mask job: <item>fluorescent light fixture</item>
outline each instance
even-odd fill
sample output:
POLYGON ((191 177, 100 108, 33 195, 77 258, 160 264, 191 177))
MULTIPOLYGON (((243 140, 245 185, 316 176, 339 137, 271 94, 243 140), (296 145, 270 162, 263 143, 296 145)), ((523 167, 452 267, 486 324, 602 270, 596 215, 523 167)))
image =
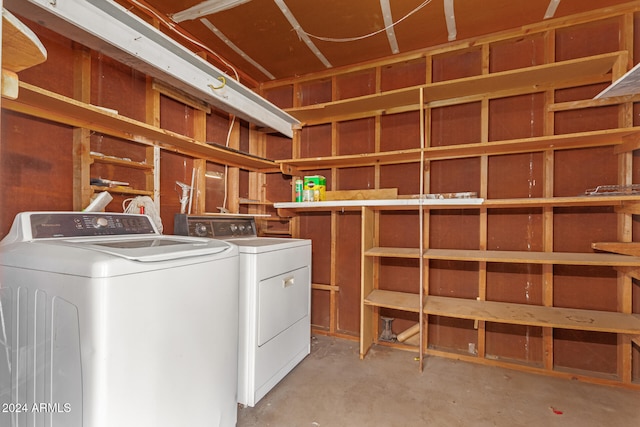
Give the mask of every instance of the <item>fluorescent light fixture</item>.
POLYGON ((294 125, 299 125, 299 121, 236 80, 228 78, 227 74, 198 56, 112 0, 23 0, 0 0, 9 9, 58 33, 150 76, 158 79, 203 101, 224 111, 268 130, 274 130, 292 139, 294 125))
POLYGON ((171 16, 172 20, 177 23, 188 20, 193 20, 225 10, 232 8, 249 1, 250 0, 208 0, 176 13, 171 16))
POLYGON ((206 178, 217 179, 222 179, 224 178, 224 174, 220 172, 211 171, 207 171, 205 172, 205 176, 206 178))

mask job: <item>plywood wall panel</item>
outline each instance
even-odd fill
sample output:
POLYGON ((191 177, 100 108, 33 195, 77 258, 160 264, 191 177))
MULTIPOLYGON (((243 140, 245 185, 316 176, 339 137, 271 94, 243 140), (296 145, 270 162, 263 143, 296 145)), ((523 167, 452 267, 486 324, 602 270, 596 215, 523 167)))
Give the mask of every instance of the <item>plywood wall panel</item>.
POLYGON ((431 295, 475 299, 478 297, 478 278, 479 266, 478 262, 447 260, 429 260, 429 294, 431 295))
POLYGON ((345 212, 337 215, 337 233, 335 263, 336 284, 340 290, 337 295, 338 299, 338 317, 337 327, 338 331, 355 335, 359 334, 360 320, 360 313, 359 309, 360 303, 360 261, 361 245, 360 232, 361 226, 359 212, 345 212))
POLYGON ((418 248, 420 243, 419 226, 419 217, 418 213, 409 211, 398 211, 394 212, 381 212, 379 219, 380 226, 379 229, 379 244, 383 247, 405 247, 418 248))
POLYGON ((91 103, 96 105, 114 110, 120 114, 133 119, 144 122, 146 118, 146 76, 141 73, 102 54, 92 51, 91 56, 91 103))
POLYGON ((380 166, 380 188, 398 188, 398 195, 415 195, 420 193, 420 181, 419 177, 420 171, 420 163, 409 163, 411 164, 389 165, 380 166))
POLYGON ((475 102, 445 107, 433 108, 431 111, 431 126, 430 145, 434 147, 472 143, 477 143, 481 141, 481 103, 475 102))
POLYGON ((323 213, 313 214, 309 213, 300 215, 300 237, 312 240, 312 283, 331 284, 331 244, 330 240, 325 238, 331 229, 331 215, 327 213, 323 213))
POLYGON ((409 112, 405 113, 385 115, 381 117, 380 147, 380 151, 389 151, 416 148, 420 148, 420 121, 419 112, 409 112))
POLYGON ((72 128, 40 120, 36 120, 18 113, 2 111, 2 144, 0 144, 0 178, 2 185, 0 204, 0 232, 3 236, 9 229, 17 212, 33 210, 72 210, 72 143, 72 128))
POLYGON ((469 344, 472 343, 477 347, 477 331, 474 327, 474 323, 472 320, 451 318, 442 316, 429 316, 428 326, 429 348, 440 350, 448 350, 456 353, 469 354, 469 344))
POLYGON ((543 121, 545 101, 544 94, 538 93, 490 100, 489 105, 489 141, 506 140, 539 136, 543 136, 543 121))
POLYGON ((544 64, 544 57, 545 42, 543 33, 539 33, 533 35, 492 44, 490 47, 489 64, 489 71, 493 73, 544 64))
POLYGON ((336 77, 336 100, 350 98, 372 94, 376 92, 376 74, 374 69, 368 69, 366 70, 340 75, 336 77))
POLYGON ((275 160, 287 159, 292 158, 292 141, 288 138, 277 135, 266 135, 266 155, 265 157, 270 159, 275 160))
POLYGON ((283 201, 292 201, 291 177, 286 175, 278 174, 265 174, 265 184, 264 188, 266 200, 274 202, 283 201))
POLYGON ((20 72, 19 76, 20 80, 69 97, 73 97, 74 55, 74 44, 71 40, 67 39, 36 23, 27 19, 21 18, 19 19, 37 35, 47 51, 47 60, 37 66, 26 69, 20 72))
POLYGON ((491 359, 510 360, 534 366, 541 367, 543 358, 542 332, 542 328, 524 325, 515 325, 487 322, 485 328, 486 332, 485 345, 485 350, 486 358, 491 359))
POLYGON ((543 217, 540 209, 498 209, 494 210, 490 210, 487 221, 487 249, 492 250, 535 251, 543 251, 543 245, 544 234, 543 225, 543 217))
POLYGON ((181 188, 176 183, 177 180, 190 186, 193 168, 193 159, 182 155, 166 151, 161 151, 160 160, 162 171, 160 177, 161 203, 160 210, 160 214, 163 221, 164 234, 173 234, 174 213, 180 212, 180 199, 182 192, 181 188))
POLYGON ((296 93, 299 106, 305 106, 328 102, 332 101, 332 79, 322 79, 301 83, 298 92, 296 93))
POLYGON ((487 197, 491 199, 514 198, 542 197, 544 188, 544 157, 543 153, 525 153, 520 154, 493 156, 488 159, 488 192, 487 197))
POLYGON ((430 219, 429 248, 452 249, 478 249, 480 240, 479 230, 480 226, 480 217, 478 211, 470 210, 440 210, 431 212, 430 219))
POLYGON ((617 346, 617 339, 615 334, 599 333, 595 332, 555 329, 553 345, 554 349, 554 364, 556 368, 560 370, 564 369, 598 372, 604 374, 615 374, 617 370, 616 362, 617 346))
POLYGON ((558 197, 563 196, 573 196, 584 195, 586 190, 595 188, 600 185, 610 185, 618 183, 617 168, 617 158, 613 153, 613 147, 590 148, 558 151, 555 154, 554 171, 554 195, 558 197))
POLYGON ((556 265, 554 269, 554 305, 559 307, 580 308, 590 310, 617 311, 616 272, 612 267, 588 266, 572 266, 556 265))
POLYGON ((293 107, 294 93, 294 85, 283 85, 283 86, 271 88, 263 91, 263 96, 269 101, 275 105, 282 109, 291 108, 293 107))
POLYGON ((426 83, 426 62, 423 57, 415 60, 392 64, 381 67, 381 91, 387 91, 407 87, 421 85, 426 83))
POLYGON ((189 137, 194 137, 194 113, 193 108, 165 96, 161 96, 160 103, 160 127, 189 137))
POLYGON ((555 46, 556 52, 556 61, 566 60, 609 52, 613 52, 619 50, 619 22, 617 18, 611 18, 600 21, 597 21, 581 25, 567 27, 556 30, 555 46))
POLYGON ((482 52, 480 48, 472 48, 465 51, 457 51, 454 53, 441 54, 433 57, 433 74, 432 81, 436 82, 461 78, 468 77, 481 74, 482 70, 482 52))
POLYGON ((330 327, 330 295, 328 291, 313 289, 311 296, 312 303, 311 318, 311 323, 314 328, 318 328, 328 330, 330 327))
POLYGON ((367 153, 375 152, 375 119, 370 118, 354 120, 338 123, 337 128, 337 155, 345 155, 367 153))
POLYGON ((616 215, 611 207, 592 207, 590 208, 556 208, 554 216, 554 238, 553 242, 554 250, 560 252, 592 252, 591 243, 598 242, 616 241, 617 220, 616 215))
POLYGON ((429 163, 430 179, 430 189, 426 192, 433 193, 475 192, 480 194, 481 186, 481 177, 480 173, 481 167, 481 162, 480 158, 464 158, 457 159, 433 161, 429 163))
POLYGON ((358 167, 356 168, 351 168, 339 169, 337 172, 337 186, 333 187, 328 187, 337 190, 348 190, 371 189, 375 189, 375 172, 374 167, 358 167))
POLYGON ((229 115, 215 109, 213 109, 211 113, 206 115, 206 142, 211 142, 223 145, 226 145, 229 133, 229 128, 231 124, 229 120, 229 115))
POLYGON ((489 263, 487 266, 487 278, 486 299, 492 301, 508 302, 520 304, 528 304, 543 305, 542 278, 542 266, 530 264, 521 264, 489 263))
POLYGON ((332 128, 330 124, 324 124, 320 125, 304 127, 300 133, 300 157, 304 158, 311 157, 332 156, 332 128))

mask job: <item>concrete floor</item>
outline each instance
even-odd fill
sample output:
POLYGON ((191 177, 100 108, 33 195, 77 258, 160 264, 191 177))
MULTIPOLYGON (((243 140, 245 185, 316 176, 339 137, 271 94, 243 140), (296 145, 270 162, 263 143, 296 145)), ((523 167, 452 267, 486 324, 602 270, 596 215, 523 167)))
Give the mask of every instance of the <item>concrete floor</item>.
POLYGON ((359 360, 357 342, 321 336, 313 336, 311 354, 253 408, 239 407, 238 427, 338 427, 381 426, 385 427, 434 426, 438 427, 459 426, 523 426, 566 427, 613 426, 628 427, 640 425, 640 392, 549 377, 436 357, 426 357, 424 373, 419 373, 414 353, 374 345, 364 361, 359 360))

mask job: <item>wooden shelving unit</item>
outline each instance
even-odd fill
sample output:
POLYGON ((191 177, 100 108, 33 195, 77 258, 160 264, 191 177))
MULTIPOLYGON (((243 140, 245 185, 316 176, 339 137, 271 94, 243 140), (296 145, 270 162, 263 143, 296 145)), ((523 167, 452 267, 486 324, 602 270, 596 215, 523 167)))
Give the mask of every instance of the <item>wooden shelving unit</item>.
POLYGON ((260 171, 265 172, 278 170, 277 164, 273 161, 216 145, 212 145, 120 115, 111 111, 90 104, 84 103, 20 81, 20 96, 14 100, 4 100, 1 107, 14 111, 79 128, 83 128, 115 137, 184 154, 192 157, 221 163, 251 171, 260 171))
POLYGON ((626 60, 626 52, 616 52, 531 67, 524 69, 513 70, 417 86, 327 103, 288 109, 287 112, 297 118, 304 125, 327 123, 337 119, 343 120, 415 110, 420 109, 420 90, 424 90, 424 101, 429 104, 449 105, 457 103, 468 102, 474 97, 501 97, 529 93, 542 92, 550 88, 560 88, 574 86, 578 81, 587 84, 611 80, 610 72, 617 61, 626 60))
MULTIPOLYGON (((438 81, 396 89, 381 89, 388 63, 367 74, 361 68, 343 72, 347 86, 361 72, 364 92, 377 83, 375 94, 339 99, 342 73, 327 79, 294 86, 295 101, 318 96, 311 88, 332 88, 321 93, 334 101, 291 108, 286 110, 302 122, 303 128, 297 136, 302 145, 315 135, 332 140, 331 156, 300 155, 300 150, 293 152, 293 158, 276 161, 283 173, 297 177, 307 171, 325 171, 342 186, 343 175, 371 172, 382 184, 382 170, 400 170, 389 166, 413 164, 411 170, 424 170, 426 192, 453 188, 442 181, 446 167, 472 166, 482 203, 470 204, 460 200, 449 205, 429 204, 402 194, 398 200, 296 203, 274 203, 280 216, 328 222, 323 212, 331 213, 331 228, 339 228, 342 213, 359 213, 361 227, 360 310, 360 356, 364 359, 372 344, 379 344, 380 314, 399 311, 413 314, 399 316, 403 326, 416 319, 421 325, 421 346, 414 347, 421 357, 425 353, 511 367, 525 366, 542 374, 567 377, 563 364, 556 366, 554 345, 564 330, 617 335, 618 371, 603 380, 604 375, 573 372, 581 380, 634 387, 637 379, 631 368, 638 354, 630 345, 640 332, 640 316, 631 309, 632 277, 640 278, 640 256, 629 232, 631 215, 640 214, 640 195, 595 195, 555 196, 554 183, 565 177, 559 162, 576 152, 605 152, 618 157, 616 183, 631 183, 630 154, 639 148, 640 129, 627 119, 597 130, 579 131, 554 126, 555 116, 575 116, 581 109, 616 108, 621 111, 639 99, 637 95, 604 100, 576 99, 566 95, 576 88, 609 84, 627 70, 630 56, 621 42, 619 51, 554 62, 555 34, 544 29, 539 47, 550 48, 543 65, 526 66, 528 58, 520 62, 521 68, 492 72, 494 48, 499 49, 506 40, 495 39, 459 48, 461 55, 454 61, 455 49, 426 55, 424 68, 418 68, 419 59, 414 58, 415 69, 427 73, 427 81, 436 76, 436 55, 445 58, 437 62, 438 81), (574 273, 594 270, 607 271, 607 280, 616 282, 618 305, 610 311, 570 308, 554 302, 554 279, 561 289, 567 279, 554 277, 557 271, 574 273), (568 215, 601 215, 617 215, 619 242, 593 243, 594 252, 562 252, 553 246, 568 215), (489 173, 490 168, 503 167, 508 155, 517 161, 529 153, 541 172, 533 178, 544 182, 536 197, 489 198, 498 177, 489 173), (502 216, 534 216, 536 232, 534 243, 537 250, 494 250, 489 239, 499 226, 496 221, 502 216), (501 348, 488 347, 505 338, 496 325, 534 327, 541 353, 535 361, 499 360, 501 348), (535 112, 542 125, 531 132, 540 136, 501 139, 494 134, 517 135, 523 132, 491 133, 491 127, 504 124, 490 121, 494 113, 510 119, 510 104, 515 98, 525 101, 517 106, 535 112), (423 148, 391 148, 418 144, 392 144, 393 134, 383 132, 387 116, 412 117, 402 113, 420 111, 420 132, 427 142, 423 148), (521 268, 538 287, 537 303, 515 303, 491 300, 497 289, 521 268), (478 249, 446 249, 430 246, 437 225, 460 224, 467 215, 480 226, 464 244, 478 249), (380 239, 394 240, 395 231, 383 228, 383 224, 403 227, 405 218, 414 224, 417 218, 425 232, 420 237, 423 248, 380 245, 380 239), (359 154, 341 154, 343 132, 350 138, 359 125, 366 140, 375 128, 375 149, 359 154), (468 77, 447 79, 446 66, 476 53, 481 73, 468 77), (394 283, 391 271, 420 268, 422 283, 394 283), (479 118, 473 133, 447 128, 449 118, 466 126, 465 113, 479 118), (477 277, 477 283, 447 285, 441 281, 454 277, 477 277), (453 297, 459 289, 478 298, 453 297), (438 187, 433 188, 433 166, 437 166, 438 187), (466 342, 476 345, 476 354, 467 353, 466 342), (454 328, 459 335, 437 340, 454 328), (448 290, 445 297, 437 293, 441 287, 448 290), (440 335, 433 339, 431 329, 437 329, 440 335), (464 264, 464 273, 453 273, 464 264)), ((389 71, 387 85, 396 75, 389 71)), ((461 171, 454 178, 465 180, 461 171)), ((394 119, 387 120, 390 126, 396 126, 394 119)), ((399 119, 401 132, 406 123, 399 119)), ((506 186, 497 185, 499 194, 506 186)))
POLYGON ((432 147, 428 147, 423 150, 417 149, 354 155, 350 155, 283 160, 277 161, 284 173, 294 170, 300 171, 341 167, 352 167, 391 164, 413 163, 419 161, 422 153, 426 160, 437 160, 476 157, 483 155, 497 155, 536 152, 542 152, 548 150, 565 150, 598 146, 621 145, 634 141, 639 132, 637 128, 621 128, 608 130, 585 132, 541 137, 523 138, 511 140, 432 147))

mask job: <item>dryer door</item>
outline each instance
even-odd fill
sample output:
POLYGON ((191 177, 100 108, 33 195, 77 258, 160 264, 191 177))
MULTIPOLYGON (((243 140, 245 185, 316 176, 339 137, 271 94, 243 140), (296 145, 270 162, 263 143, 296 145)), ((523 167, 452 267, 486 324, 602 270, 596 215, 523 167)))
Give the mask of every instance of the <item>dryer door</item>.
POLYGON ((307 265, 300 268, 259 282, 258 291, 258 346, 261 346, 301 319, 309 314, 310 288, 310 269, 307 265))

